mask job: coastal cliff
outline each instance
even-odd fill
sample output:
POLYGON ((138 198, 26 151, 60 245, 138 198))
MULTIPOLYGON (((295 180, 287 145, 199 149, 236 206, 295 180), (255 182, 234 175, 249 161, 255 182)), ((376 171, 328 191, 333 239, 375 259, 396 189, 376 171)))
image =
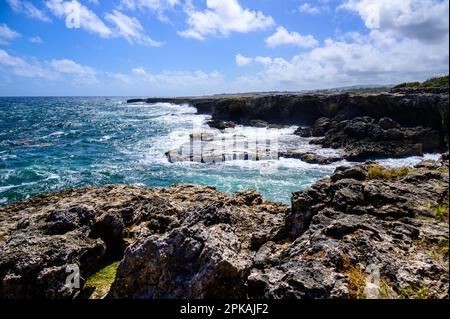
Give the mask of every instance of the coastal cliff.
POLYGON ((430 127, 438 130, 443 136, 447 134, 448 124, 448 92, 432 93, 418 91, 417 93, 382 93, 372 94, 368 93, 308 94, 266 94, 244 95, 231 95, 204 97, 180 98, 163 98, 129 99, 128 103, 144 102, 149 103, 159 103, 190 104, 196 108, 200 114, 211 114, 213 120, 231 121, 242 124, 250 124, 250 120, 261 120, 272 124, 303 125, 308 126, 313 125, 316 120, 322 117, 346 119, 351 119, 358 116, 367 116, 377 119, 389 117, 403 126, 411 127, 418 126, 430 127))
MULTIPOLYGON (((129 103, 143 102, 148 103, 165 102, 179 104, 189 104, 197 108, 199 114, 211 114, 212 120, 208 123, 212 128, 222 129, 239 124, 257 126, 295 125, 300 126, 297 134, 304 137, 314 137, 313 143, 328 147, 345 150, 343 158, 351 160, 362 161, 373 158, 386 158, 422 155, 426 152, 444 152, 448 150, 449 137, 448 132, 448 116, 449 110, 448 89, 402 89, 398 88, 389 93, 357 93, 265 94, 224 95, 220 96, 184 98, 165 98, 131 99, 129 103)), ((303 158, 301 154, 297 155, 290 153, 289 157, 303 158)))
POLYGON ((37 197, 0 208, 0 298, 101 298, 408 298, 448 298, 449 280, 448 248, 449 230, 448 210, 449 190, 448 154, 438 161, 424 161, 414 168, 388 169, 369 162, 360 166, 338 168, 331 177, 322 180, 306 190, 292 194, 292 206, 266 201, 255 190, 226 195, 212 187, 179 185, 161 189, 150 189, 122 185, 63 191, 37 197), (80 289, 65 286, 66 266, 76 264, 81 273, 80 289))

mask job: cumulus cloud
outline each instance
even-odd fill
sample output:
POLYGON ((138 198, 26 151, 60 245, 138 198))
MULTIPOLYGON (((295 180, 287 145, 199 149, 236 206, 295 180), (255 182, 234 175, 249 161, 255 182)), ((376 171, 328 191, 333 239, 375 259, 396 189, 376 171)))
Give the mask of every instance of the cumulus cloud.
MULTIPOLYGON (((350 32, 325 41, 323 45, 314 47, 310 51, 296 55, 289 59, 283 58, 266 58, 265 63, 261 63, 261 70, 255 74, 242 75, 236 82, 236 87, 245 87, 249 90, 295 90, 342 86, 360 84, 389 84, 413 80, 422 80, 435 75, 449 74, 449 62, 448 1, 426 0, 345 0, 338 10, 349 10, 358 14, 369 30, 367 34, 354 32, 350 32)), ((247 65, 261 60, 261 57, 246 57, 247 65)), ((290 32, 279 32, 285 34, 290 32)))
POLYGON ((71 60, 66 59, 62 59, 60 60, 51 60, 50 64, 53 68, 59 72, 63 73, 80 75, 90 75, 95 74, 95 70, 92 68, 87 66, 83 66, 71 60))
POLYGON ((144 28, 136 18, 128 16, 117 10, 113 10, 112 12, 105 15, 105 20, 110 23, 107 26, 95 13, 85 6, 75 0, 70 1, 56 0, 47 0, 47 6, 57 17, 69 19, 75 16, 78 23, 79 21, 79 27, 88 31, 96 34, 103 38, 122 38, 126 40, 130 43, 134 43, 157 47, 162 45, 162 43, 151 38, 145 34, 144 28))
POLYGON ((164 94, 195 94, 212 93, 225 88, 226 83, 222 74, 216 71, 206 72, 201 70, 193 71, 171 71, 151 72, 142 67, 133 68, 127 73, 113 73, 101 71, 69 59, 53 59, 49 61, 42 61, 29 57, 21 57, 13 55, 4 50, 0 49, 0 74, 8 76, 15 76, 39 80, 46 80, 45 84, 56 83, 63 83, 67 90, 63 94, 73 94, 72 88, 95 88, 94 94, 111 94, 112 91, 116 94, 155 94, 159 95, 164 94))
POLYGON ((411 38, 426 42, 438 42, 448 37, 449 27, 449 0, 434 0, 346 0, 339 8, 353 11, 359 14, 363 20, 367 28, 380 31, 387 32, 395 36, 411 38))
POLYGON ((242 67, 248 65, 253 62, 253 59, 248 57, 246 57, 240 54, 236 54, 238 55, 235 55, 235 60, 237 65, 242 67))
POLYGON ((253 31, 266 29, 274 25, 274 20, 269 16, 265 16, 261 11, 253 11, 243 8, 237 0, 206 0, 207 10, 199 10, 195 9, 189 0, 185 8, 188 18, 187 22, 190 27, 186 30, 178 32, 182 37, 194 38, 200 40, 204 40, 208 35, 219 36, 229 36, 231 32, 246 33, 253 31))
POLYGON ((64 59, 47 61, 39 61, 33 58, 25 58, 12 55, 5 51, 0 49, 0 69, 4 68, 3 73, 7 73, 21 77, 36 79, 41 79, 51 81, 61 81, 69 84, 82 85, 97 83, 98 81, 96 76, 98 72, 94 68, 76 63, 76 62, 68 59, 64 59))
POLYGON ((9 28, 5 23, 1 23, 0 26, 0 44, 9 44, 9 41, 21 36, 21 34, 16 31, 9 28))
POLYGON ((276 58, 267 61, 262 71, 254 75, 241 76, 238 81, 240 87, 246 87, 256 90, 284 90, 289 89, 294 90, 309 89, 357 84, 369 84, 394 83, 406 80, 424 79, 432 75, 448 73, 448 63, 449 57, 448 48, 445 44, 427 44, 415 39, 405 39, 399 40, 377 31, 373 31, 367 36, 350 36, 351 40, 326 40, 324 45, 316 48, 306 53, 297 55, 290 59, 276 58))
POLYGON ((35 61, 31 61, 29 62, 22 58, 11 55, 7 52, 0 49, 0 67, 6 67, 13 74, 23 77, 32 78, 36 78, 50 80, 55 80, 58 78, 56 73, 43 67, 39 62, 35 61))
POLYGON ((73 16, 77 19, 79 23, 79 27, 88 31, 89 32, 97 34, 102 37, 105 38, 111 37, 113 34, 112 30, 104 24, 102 20, 92 11, 88 8, 75 0, 70 1, 56 0, 50 0, 46 2, 47 7, 51 10, 52 13, 58 17, 67 19, 73 16))
POLYGON ((73 83, 80 84, 85 84, 94 83, 98 81, 96 77, 97 72, 94 68, 76 63, 75 61, 67 59, 62 59, 58 60, 53 60, 49 62, 50 67, 56 72, 66 75, 70 76, 73 83))
POLYGON ((273 48, 282 45, 292 45, 304 48, 311 48, 317 46, 318 42, 312 35, 308 35, 304 36, 296 32, 288 32, 285 28, 281 26, 277 28, 276 32, 265 40, 267 46, 273 48))
POLYGON ((144 28, 136 18, 129 17, 119 11, 115 10, 112 13, 106 14, 105 19, 111 23, 116 26, 116 35, 125 39, 131 43, 135 43, 158 47, 162 45, 162 43, 154 40, 144 34, 144 28))
POLYGON ((35 7, 32 3, 28 1, 16 0, 6 0, 7 2, 13 10, 13 11, 17 12, 22 13, 31 18, 46 22, 50 22, 51 21, 49 17, 41 10, 35 7))

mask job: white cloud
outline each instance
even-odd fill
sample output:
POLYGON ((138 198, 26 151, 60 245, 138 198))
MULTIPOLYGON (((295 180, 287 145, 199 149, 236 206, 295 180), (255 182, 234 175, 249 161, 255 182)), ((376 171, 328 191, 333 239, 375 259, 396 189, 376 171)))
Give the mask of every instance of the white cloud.
POLYGON ((237 65, 241 67, 248 66, 254 63, 256 63, 264 65, 268 65, 272 63, 272 59, 269 57, 258 56, 253 58, 254 57, 247 57, 240 54, 236 54, 238 55, 235 55, 235 61, 237 65))
POLYGON ((305 13, 312 14, 312 15, 319 14, 321 11, 320 7, 314 6, 308 3, 303 3, 305 4, 300 5, 298 9, 301 13, 305 13))
POLYGON ((0 44, 9 44, 9 41, 21 36, 21 34, 16 31, 9 28, 5 23, 1 23, 0 26, 0 44))
POLYGON ((39 44, 42 44, 43 42, 43 40, 38 36, 34 36, 36 37, 30 37, 29 40, 31 43, 39 44))
POLYGON ((41 62, 33 58, 25 58, 14 56, 5 51, 0 49, 0 69, 4 68, 3 73, 9 73, 16 76, 28 78, 62 82, 67 84, 82 85, 97 83, 98 81, 96 77, 98 71, 88 66, 84 66, 68 59, 45 61, 41 62))
POLYGON ((137 9, 143 11, 147 10, 156 13, 158 17, 161 21, 168 21, 168 19, 164 12, 175 7, 175 6, 181 2, 178 0, 121 0, 119 8, 124 9, 136 10, 137 9))
POLYGON ((87 66, 83 66, 71 60, 66 59, 63 59, 59 60, 51 60, 50 65, 56 70, 58 70, 58 72, 71 74, 82 75, 90 75, 95 74, 95 70, 92 68, 87 66))
POLYGON ((158 47, 162 45, 162 43, 154 40, 144 34, 144 29, 140 23, 136 18, 131 18, 116 10, 114 10, 113 13, 106 14, 105 19, 116 26, 117 31, 116 32, 117 36, 121 37, 125 39, 131 43, 135 43, 158 47))
POLYGON ((246 66, 252 63, 253 61, 253 59, 248 57, 246 57, 240 54, 236 54, 238 55, 235 55, 235 60, 237 65, 243 67, 241 66, 246 66))
POLYGON ((40 20, 45 22, 49 22, 51 21, 49 17, 45 15, 45 13, 34 6, 31 2, 27 1, 17 0, 6 0, 10 6, 13 10, 13 11, 23 13, 29 17, 32 18, 40 20))
MULTIPOLYGON (((16 76, 38 80, 47 86, 53 88, 57 85, 62 85, 62 91, 58 94, 73 94, 77 92, 82 93, 88 91, 98 95, 105 94, 131 95, 136 94, 143 95, 156 94, 154 95, 193 94, 213 93, 226 87, 226 83, 222 74, 216 71, 206 72, 201 70, 193 71, 172 71, 150 72, 141 67, 134 68, 128 73, 111 73, 97 70, 69 59, 55 59, 48 61, 39 61, 33 58, 24 58, 12 55, 0 48, 0 71, 1 75, 16 76), (76 91, 82 87, 83 91, 76 91)), ((50 94, 46 91, 41 94, 50 94)))
POLYGON ((115 92, 120 92, 125 95, 145 95, 149 96, 154 95, 160 96, 167 95, 173 96, 176 95, 181 96, 206 94, 226 91, 227 84, 222 74, 216 71, 206 72, 201 70, 193 71, 173 71, 151 72, 142 67, 135 67, 128 73, 117 73, 109 74, 109 80, 106 79, 110 86, 115 87, 115 92))
POLYGON ((216 71, 209 73, 204 72, 199 70, 194 72, 178 71, 167 71, 160 73, 155 73, 155 74, 147 72, 144 68, 140 67, 132 69, 132 74, 137 77, 138 80, 147 82, 157 86, 164 86, 171 87, 201 85, 209 85, 213 83, 218 81, 222 81, 222 75, 216 71))
POLYGON ((121 0, 121 6, 130 9, 147 9, 151 10, 156 11, 164 10, 168 8, 173 7, 177 4, 181 3, 180 2, 179 0, 121 0))
POLYGON ((318 42, 312 35, 308 35, 304 36, 296 32, 288 32, 285 28, 280 26, 277 29, 275 33, 266 39, 266 45, 272 48, 282 45, 292 45, 304 48, 311 48, 317 46, 318 42))
MULTIPOLYGON (((290 59, 280 58, 266 58, 259 73, 241 76, 236 82, 235 86, 240 88, 244 87, 248 90, 297 90, 363 84, 382 84, 425 79, 436 75, 449 74, 449 62, 448 1, 425 0, 346 0, 340 9, 350 10, 359 14, 369 30, 368 34, 350 32, 333 39, 327 39, 323 45, 314 48, 308 52, 296 55, 290 59)), ((246 57, 252 62, 261 61, 261 57, 256 58, 246 57)), ((281 32, 285 35, 289 32, 281 32)), ((286 36, 282 38, 293 38, 286 36)))
POLYGON ((291 59, 275 58, 265 65, 262 70, 256 74, 243 76, 239 78, 237 87, 245 87, 252 90, 295 90, 342 86, 357 84, 372 84, 395 83, 407 80, 420 80, 435 75, 448 73, 449 54, 448 47, 445 42, 437 44, 424 43, 415 39, 397 39, 377 31, 373 31, 367 36, 351 34, 348 41, 327 39, 324 45, 303 54, 296 55, 291 59))
POLYGON ((56 0, 50 0, 46 2, 48 7, 56 16, 67 19, 71 17, 74 12, 78 12, 79 23, 79 27, 96 34, 104 38, 123 38, 130 43, 134 43, 157 47, 162 45, 162 43, 154 40, 145 34, 145 30, 141 24, 136 18, 128 16, 117 10, 106 14, 105 18, 112 26, 107 26, 95 13, 85 6, 74 0, 70 1, 56 0))
POLYGON ((50 0, 46 2, 47 7, 51 10, 52 13, 61 18, 67 18, 71 16, 74 12, 78 12, 80 27, 81 28, 93 33, 97 34, 104 38, 108 38, 114 35, 110 28, 106 26, 103 22, 95 13, 85 6, 81 4, 75 0, 70 1, 54 0, 50 0))
POLYGON ((23 77, 33 78, 37 78, 49 80, 55 80, 58 78, 56 73, 53 72, 42 67, 40 63, 36 61, 29 62, 19 57, 13 56, 9 54, 5 51, 0 49, 0 66, 6 67, 11 70, 13 74, 23 77))
POLYGON ((449 27, 449 0, 434 0, 347 0, 339 8, 353 11, 358 13, 364 21, 367 28, 390 33, 391 35, 416 39, 425 42, 437 42, 448 37, 449 27))
POLYGON ((203 40, 207 35, 222 36, 229 36, 231 32, 247 33, 253 31, 266 29, 274 25, 274 21, 271 16, 266 16, 260 11, 257 12, 242 8, 237 0, 206 0, 207 9, 202 11, 195 9, 189 1, 185 8, 188 18, 187 22, 190 27, 186 30, 178 32, 181 36, 203 40))
POLYGON ((253 60, 258 63, 264 65, 268 65, 272 63, 272 58, 268 57, 258 56, 253 60))
POLYGON ((58 73, 70 76, 70 80, 75 84, 90 84, 95 83, 98 81, 96 77, 96 70, 91 67, 81 65, 71 60, 67 59, 63 59, 59 60, 53 60, 48 63, 58 73))

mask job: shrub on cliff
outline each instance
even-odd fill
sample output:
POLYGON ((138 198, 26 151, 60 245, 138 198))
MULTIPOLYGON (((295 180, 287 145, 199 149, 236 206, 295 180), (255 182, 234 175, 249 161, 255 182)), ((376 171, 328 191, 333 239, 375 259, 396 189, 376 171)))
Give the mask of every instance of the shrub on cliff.
POLYGON ((445 76, 439 77, 434 77, 427 80, 421 83, 419 82, 405 82, 398 85, 393 88, 439 88, 448 87, 449 85, 449 75, 445 76))

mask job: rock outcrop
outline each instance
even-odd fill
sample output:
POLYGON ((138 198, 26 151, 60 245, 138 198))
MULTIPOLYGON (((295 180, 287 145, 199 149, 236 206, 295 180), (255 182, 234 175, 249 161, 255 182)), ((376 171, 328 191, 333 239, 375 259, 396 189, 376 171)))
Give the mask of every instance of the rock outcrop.
POLYGON ((387 169, 370 163, 360 166, 338 168, 331 177, 320 181, 308 189, 293 194, 291 207, 267 201, 254 191, 226 195, 208 186, 178 185, 163 189, 150 189, 122 185, 66 191, 41 196, 0 208, 0 298, 77 298, 81 290, 65 286, 67 264, 76 264, 80 269, 82 279, 100 269, 102 261, 113 256, 122 260, 106 298, 403 298, 448 298, 449 280, 448 248, 449 230, 448 213, 449 181, 448 155, 438 161, 424 161, 415 168, 387 169))
MULTIPOLYGON (((402 88, 389 93, 367 94, 340 93, 336 94, 315 93, 307 94, 283 94, 221 95, 208 97, 132 99, 128 102, 139 102, 154 103, 158 102, 187 103, 196 107, 199 113, 211 114, 213 120, 209 122, 211 127, 222 129, 233 127, 235 123, 260 127, 274 127, 278 125, 297 125, 301 127, 296 133, 301 136, 321 137, 314 143, 333 148, 344 148, 347 160, 362 161, 376 157, 393 158, 421 155, 425 152, 441 152, 447 150, 449 145, 448 124, 449 120, 448 116, 449 110, 448 89, 420 89, 402 88)), ((172 153, 171 158, 181 159, 172 153)), ((218 162, 222 159, 212 155, 218 162)))
POLYGON ((294 133, 303 137, 321 137, 310 142, 312 143, 338 149, 344 149, 346 158, 350 160, 363 160, 376 157, 393 158, 412 156, 421 156, 425 152, 438 152, 444 150, 444 142, 438 130, 430 128, 425 128, 421 126, 415 127, 403 127, 390 118, 385 117, 378 120, 371 117, 366 116, 364 117, 356 117, 350 120, 342 120, 337 117, 332 119, 326 118, 319 118, 312 127, 304 128, 300 128, 294 133))
POLYGON ((80 291, 66 287, 67 267, 73 265, 79 266, 81 278, 86 278, 100 267, 102 260, 119 255, 124 257, 109 295, 110 297, 125 298, 229 297, 245 295, 245 286, 241 285, 248 276, 256 250, 265 242, 279 239, 288 207, 284 205, 265 201, 253 190, 229 196, 221 193, 213 188, 189 185, 180 185, 164 189, 147 189, 130 186, 109 186, 99 189, 87 189, 73 190, 38 196, 30 200, 0 208, 0 298, 73 298, 78 296, 80 291))
POLYGON ((320 93, 296 94, 269 93, 265 94, 222 95, 205 97, 131 99, 129 103, 142 102, 149 103, 166 102, 178 104, 189 104, 197 108, 198 112, 202 114, 211 114, 213 120, 224 121, 231 121, 242 124, 251 125, 252 121, 266 122, 270 124, 296 125, 301 126, 310 126, 321 117, 334 118, 339 121, 350 120, 356 117, 367 116, 378 120, 384 117, 389 117, 403 127, 415 127, 420 126, 437 131, 440 136, 439 141, 448 147, 448 116, 449 110, 448 91, 420 91, 415 92, 383 93, 373 94, 353 93, 324 94, 320 93))
POLYGON ((448 168, 434 162, 432 167, 425 168, 388 170, 370 164, 358 167, 338 168, 331 178, 323 180, 305 191, 294 193, 292 199, 292 209, 286 218, 286 227, 292 241, 280 251, 279 245, 267 242, 258 253, 264 261, 251 272, 248 282, 251 297, 289 298, 448 298, 448 195, 448 168))

